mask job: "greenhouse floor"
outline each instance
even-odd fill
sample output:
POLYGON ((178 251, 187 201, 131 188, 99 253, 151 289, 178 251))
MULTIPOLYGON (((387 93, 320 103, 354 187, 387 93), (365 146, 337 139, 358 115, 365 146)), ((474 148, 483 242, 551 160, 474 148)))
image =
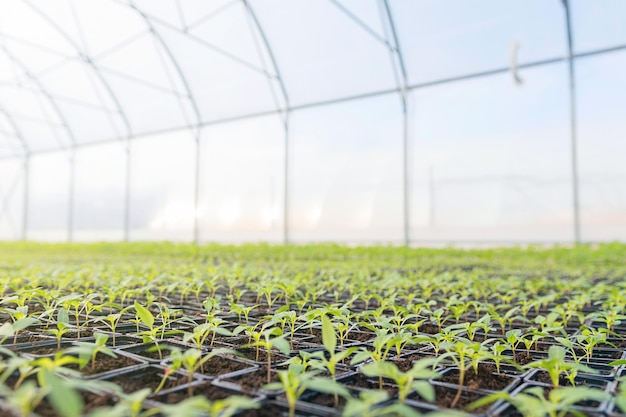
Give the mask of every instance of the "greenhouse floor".
POLYGON ((389 247, 350 248, 336 245, 272 246, 266 245, 202 246, 167 244, 62 244, 0 243, 0 316, 0 416, 173 416, 410 416, 414 415, 549 416, 626 416, 626 245, 614 244, 568 248, 412 249, 389 247))

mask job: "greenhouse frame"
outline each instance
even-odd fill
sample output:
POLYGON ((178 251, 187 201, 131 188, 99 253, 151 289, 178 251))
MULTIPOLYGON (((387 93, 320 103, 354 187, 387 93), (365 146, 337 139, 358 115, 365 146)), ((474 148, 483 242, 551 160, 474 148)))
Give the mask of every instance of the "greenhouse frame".
POLYGON ((0 240, 109 241, 129 240, 306 242, 311 241, 416 243, 427 242, 588 242, 626 239, 626 198, 623 131, 626 48, 626 6, 621 2, 549 1, 511 2, 491 1, 330 0, 281 2, 273 0, 167 1, 130 0, 58 1, 9 0, 0 7, 0 240))

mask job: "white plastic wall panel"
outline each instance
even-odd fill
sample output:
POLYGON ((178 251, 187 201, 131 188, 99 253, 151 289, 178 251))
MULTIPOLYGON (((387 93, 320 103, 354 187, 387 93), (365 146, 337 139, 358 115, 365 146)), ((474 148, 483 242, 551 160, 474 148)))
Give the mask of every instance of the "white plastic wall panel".
POLYGON ((576 70, 578 86, 577 105, 579 141, 579 152, 582 237, 586 240, 626 240, 626 167, 624 163, 626 152, 626 123, 624 116, 626 109, 626 98, 623 93, 626 89, 626 77, 623 70, 626 66, 626 52, 621 52, 606 56, 587 58, 577 63, 576 70))
POLYGON ((287 89, 292 105, 315 102, 376 91, 397 88, 388 47, 380 40, 373 36, 330 1, 309 1, 297 0, 286 2, 274 0, 250 1, 266 34, 273 51, 287 89))
POLYGON ((583 0, 570 0, 571 6, 571 15, 574 32, 574 47, 576 52, 585 52, 593 49, 613 47, 622 44, 626 43, 626 3, 619 0, 607 0, 600 2, 591 2, 583 0))
POLYGON ((285 131, 281 119, 277 116, 269 116, 205 127, 202 132, 200 199, 199 211, 200 227, 200 239, 204 241, 281 241, 283 237, 284 199, 284 151, 285 131))
POLYGON ((292 113, 290 129, 292 142, 290 193, 290 213, 291 235, 294 241, 401 241, 403 216, 402 205, 402 153, 403 121, 399 98, 396 94, 381 97, 307 109, 292 113))
POLYGON ((115 142, 102 145, 89 146, 77 150, 76 154, 74 216, 74 241, 118 241, 123 240, 126 161, 126 155, 123 142, 115 142))
POLYGON ((7 159, 0 161, 0 240, 17 240, 22 238, 23 222, 24 182, 25 180, 23 159, 7 159))
POLYGON ((55 152, 32 156, 30 163, 29 186, 28 222, 27 237, 30 240, 55 241, 66 241, 68 236, 69 219, 70 175, 70 165, 69 152, 55 152))
POLYGON ((191 241, 193 234, 194 204, 193 198, 195 163, 193 138, 188 131, 184 130, 137 139, 132 142, 131 149, 132 166, 131 170, 130 239, 135 241, 158 240, 191 241))
POLYGON ((534 241, 571 241, 573 237, 573 221, 567 68, 565 64, 555 64, 550 66, 526 70, 521 73, 523 84, 517 85, 510 74, 471 80, 415 91, 412 95, 412 163, 411 238, 415 240, 438 241, 504 241, 511 240, 534 241))
POLYGON ((567 50, 564 10, 561 1, 528 0, 523 1, 478 0, 469 2, 460 0, 415 1, 411 0, 390 0, 390 5, 400 39, 401 49, 404 55, 411 83, 421 83, 476 72, 511 66, 512 43, 519 43, 518 62, 523 63, 564 56, 567 50))

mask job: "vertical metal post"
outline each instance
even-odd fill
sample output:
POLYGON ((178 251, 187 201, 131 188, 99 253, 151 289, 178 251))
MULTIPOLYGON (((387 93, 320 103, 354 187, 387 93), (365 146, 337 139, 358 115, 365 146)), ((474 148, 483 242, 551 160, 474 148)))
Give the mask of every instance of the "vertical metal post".
POLYGON ((289 161, 290 157, 289 136, 290 138, 289 121, 289 112, 286 112, 284 122, 285 133, 284 144, 284 204, 283 223, 284 221, 283 230, 283 243, 288 244, 290 239, 289 228, 290 213, 289 212, 290 207, 289 200, 290 193, 289 192, 289 174, 290 166, 289 161))
POLYGON ((429 219, 431 228, 435 227, 435 194, 434 175, 432 165, 429 168, 429 190, 430 208, 429 219))
POLYGON ((568 47, 569 91, 570 117, 571 160, 572 178, 573 204, 574 228, 574 236, 576 245, 581 243, 579 203, 579 183, 577 153, 577 131, 576 108, 576 90, 573 51, 573 45, 572 30, 569 0, 562 0, 565 11, 567 35, 568 47))
POLYGON ((67 232, 67 242, 73 242, 74 222, 74 205, 75 183, 75 149, 73 146, 70 150, 70 161, 69 190, 68 209, 67 232))
POLYGON ((30 155, 31 154, 27 153, 24 158, 23 163, 23 169, 24 181, 22 214, 22 221, 21 240, 26 240, 27 236, 28 224, 29 203, 30 173, 30 155))
POLYGON ((408 248, 410 241, 410 200, 409 202, 410 194, 409 171, 408 126, 408 119, 407 104, 406 91, 403 91, 402 95, 403 117, 403 219, 404 231, 403 235, 404 241, 404 246, 408 248))
POLYGON ((193 214, 194 218, 193 229, 193 240, 195 245, 199 245, 199 221, 198 217, 199 209, 200 176, 200 138, 199 127, 195 135, 195 160, 194 193, 194 197, 193 214))
POLYGON ((124 230, 123 234, 125 243, 129 241, 130 227, 130 196, 131 162, 131 156, 130 141, 127 137, 125 147, 126 164, 125 169, 125 178, 124 211, 123 226, 124 230))
POLYGON ((382 9, 387 18, 391 34, 393 41, 393 45, 388 45, 392 58, 392 65, 395 61, 392 57, 396 56, 399 67, 400 96, 401 96, 403 116, 403 142, 402 146, 403 184, 403 242, 405 247, 409 246, 411 237, 410 234, 410 201, 409 148, 408 103, 408 78, 403 54, 400 45, 393 16, 388 1, 382 0, 382 9))

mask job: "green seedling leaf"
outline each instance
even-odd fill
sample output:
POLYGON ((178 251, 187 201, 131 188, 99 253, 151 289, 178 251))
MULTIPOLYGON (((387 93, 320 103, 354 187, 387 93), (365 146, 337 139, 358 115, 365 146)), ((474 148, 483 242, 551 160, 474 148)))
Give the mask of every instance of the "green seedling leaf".
POLYGON ((327 351, 334 353, 337 343, 337 339, 334 328, 328 316, 324 315, 322 318, 322 338, 323 344, 327 351))
POLYGON ((30 317, 25 317, 14 322, 12 326, 15 332, 17 332, 37 323, 38 321, 37 319, 30 317))
POLYGON ((154 323, 154 317, 152 313, 146 308, 140 304, 136 301, 135 300, 134 305, 135 309, 140 319, 144 324, 150 328, 152 328, 154 323))
POLYGON ((57 317, 57 321, 66 325, 68 325, 70 322, 69 316, 67 311, 65 308, 61 308, 58 310, 57 317))
POLYGON ((42 381, 45 386, 49 388, 48 399, 56 411, 61 415, 65 417, 81 417, 84 406, 81 396, 62 379, 45 369, 42 372, 42 381))

